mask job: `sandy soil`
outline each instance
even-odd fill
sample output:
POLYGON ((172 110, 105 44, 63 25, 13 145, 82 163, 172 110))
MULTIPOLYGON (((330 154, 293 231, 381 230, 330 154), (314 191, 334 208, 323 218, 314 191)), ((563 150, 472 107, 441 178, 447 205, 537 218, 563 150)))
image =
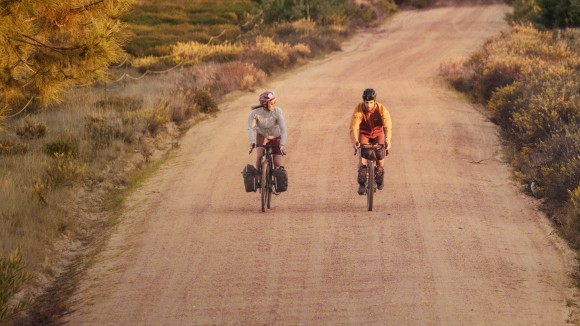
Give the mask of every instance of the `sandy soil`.
POLYGON ((510 180, 509 168, 502 162, 496 127, 473 106, 447 88, 437 76, 440 63, 452 57, 472 53, 487 38, 507 27, 502 19, 509 8, 503 5, 403 11, 381 28, 355 37, 341 52, 284 75, 263 88, 275 89, 289 124, 288 156, 284 160, 291 180, 288 192, 273 198, 273 209, 261 213, 258 193, 245 193, 240 172, 245 164, 255 162, 247 153, 245 122, 259 92, 239 95, 223 104, 219 117, 197 125, 184 137, 176 154, 129 201, 121 224, 69 303, 72 311, 61 321, 68 325, 159 325, 256 324, 456 325, 565 325, 572 312, 566 302, 575 298, 569 274, 571 252, 560 241, 532 200, 523 196, 510 180), (389 108, 394 122, 392 151, 386 162, 386 188, 376 196, 374 212, 366 212, 365 198, 356 194, 356 163, 347 134, 350 116, 364 87, 376 87, 380 100, 389 108))

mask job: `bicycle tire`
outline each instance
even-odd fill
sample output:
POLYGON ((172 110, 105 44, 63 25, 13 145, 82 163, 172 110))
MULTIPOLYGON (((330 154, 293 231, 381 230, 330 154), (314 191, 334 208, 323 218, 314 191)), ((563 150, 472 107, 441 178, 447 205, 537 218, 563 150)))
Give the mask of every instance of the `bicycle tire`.
MULTIPOLYGON (((271 208, 271 204, 272 190, 273 192, 272 188, 274 185, 273 180, 273 176, 271 172, 269 173, 268 174, 268 180, 267 199, 267 208, 269 209, 271 208)), ((270 169, 267 170, 271 171, 270 169)))
POLYGON ((368 161, 367 164, 367 176, 368 174, 367 181, 367 205, 368 211, 372 211, 373 207, 373 201, 374 191, 375 187, 374 186, 375 180, 374 161, 368 161))
POLYGON ((268 182, 269 177, 268 164, 266 160, 265 159, 262 163, 262 169, 261 190, 261 206, 262 212, 266 212, 266 205, 268 200, 269 188, 269 180, 268 182))

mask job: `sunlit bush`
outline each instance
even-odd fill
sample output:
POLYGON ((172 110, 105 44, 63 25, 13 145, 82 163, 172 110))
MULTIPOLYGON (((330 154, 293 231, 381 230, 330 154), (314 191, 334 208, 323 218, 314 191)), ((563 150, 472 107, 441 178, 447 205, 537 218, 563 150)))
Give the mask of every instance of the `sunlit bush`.
POLYGON ((243 59, 254 64, 258 68, 269 74, 282 69, 287 68, 301 59, 310 55, 310 48, 304 44, 291 45, 287 43, 277 43, 272 38, 259 36, 256 39, 254 44, 248 46, 248 50, 244 54, 243 59))
POLYGON ((528 185, 533 184, 533 194, 544 199, 546 210, 562 227, 562 232, 573 245, 580 248, 580 209, 579 205, 580 167, 580 30, 540 31, 529 25, 516 25, 510 33, 506 33, 485 43, 482 49, 466 61, 451 61, 441 66, 442 75, 457 89, 470 92, 473 98, 487 105, 492 113, 492 120, 501 126, 502 133, 512 153, 509 157, 515 169, 515 176, 528 185))
POLYGON ((266 78, 266 74, 251 64, 238 61, 234 61, 220 65, 218 66, 216 73, 216 82, 210 87, 215 90, 214 93, 221 94, 225 94, 235 90, 252 90, 257 85, 263 83, 266 78))
POLYGON ((577 76, 580 72, 561 65, 557 65, 541 71, 534 72, 506 87, 497 90, 489 103, 489 107, 494 113, 494 118, 502 127, 509 138, 520 144, 527 144, 536 143, 552 134, 559 134, 569 125, 580 124, 580 112, 578 112, 580 104, 580 80, 577 76))
POLYGON ((226 44, 215 45, 203 44, 195 42, 180 43, 175 44, 172 48, 172 54, 176 63, 181 63, 186 65, 212 61, 219 62, 225 62, 233 60, 243 51, 242 45, 226 44))
POLYGON ((142 131, 143 133, 147 133, 150 135, 155 135, 166 122, 170 121, 171 117, 170 112, 167 107, 163 106, 164 107, 150 108, 143 108, 138 110, 125 112, 123 116, 124 125, 125 124, 136 126, 142 125, 144 129, 142 131))

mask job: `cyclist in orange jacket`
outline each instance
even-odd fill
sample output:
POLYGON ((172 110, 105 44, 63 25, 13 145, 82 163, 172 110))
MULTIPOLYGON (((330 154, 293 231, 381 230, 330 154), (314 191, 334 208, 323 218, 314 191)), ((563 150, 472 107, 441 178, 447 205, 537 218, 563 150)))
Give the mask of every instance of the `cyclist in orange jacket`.
MULTIPOLYGON (((363 102, 357 105, 352 116, 350 128, 350 136, 354 149, 359 149, 361 143, 366 144, 385 144, 385 149, 377 153, 377 162, 375 174, 378 189, 382 190, 384 186, 383 182, 384 170, 384 158, 387 154, 391 146, 391 134, 392 124, 390 115, 385 106, 376 101, 377 94, 373 88, 368 88, 363 91, 362 97, 363 102)), ((361 149, 361 153, 358 166, 358 176, 357 180, 359 185, 358 194, 364 196, 365 190, 366 174, 372 171, 367 171, 366 160, 361 149)))

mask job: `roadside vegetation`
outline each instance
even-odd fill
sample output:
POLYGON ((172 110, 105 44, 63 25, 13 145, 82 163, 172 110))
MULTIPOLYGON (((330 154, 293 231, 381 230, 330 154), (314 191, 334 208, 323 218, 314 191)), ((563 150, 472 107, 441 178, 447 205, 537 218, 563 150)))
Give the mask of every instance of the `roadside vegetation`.
POLYGON ((75 279, 71 271, 82 271, 78 261, 90 261, 91 247, 107 238, 107 231, 114 222, 114 211, 122 205, 123 192, 154 168, 159 161, 178 146, 179 137, 198 122, 219 113, 219 103, 223 96, 234 91, 252 91, 272 76, 323 54, 340 50, 341 43, 358 29, 375 26, 398 9, 392 0, 357 1, 339 0, 310 1, 248 0, 213 1, 138 1, 104 0, 77 7, 70 1, 61 2, 39 1, 26 5, 17 1, 0 11, 0 31, 9 37, 0 40, 0 166, 2 173, 0 185, 0 323, 11 323, 15 317, 26 318, 21 324, 50 324, 59 313, 67 309, 60 302, 69 291, 59 291, 58 287, 74 288, 75 279), (41 17, 46 26, 35 25, 31 17, 41 17), (21 311, 36 311, 27 317, 21 311), (124 43, 124 51, 117 45, 124 43))
POLYGON ((455 88, 468 94, 474 101, 484 104, 490 112, 493 122, 499 125, 507 147, 507 159, 514 166, 514 177, 522 183, 529 194, 542 199, 543 209, 553 220, 563 236, 576 249, 580 249, 580 27, 580 8, 572 2, 543 0, 517 0, 514 4, 514 12, 507 18, 513 25, 512 30, 487 41, 479 51, 467 58, 458 58, 442 65, 441 72, 455 88))

